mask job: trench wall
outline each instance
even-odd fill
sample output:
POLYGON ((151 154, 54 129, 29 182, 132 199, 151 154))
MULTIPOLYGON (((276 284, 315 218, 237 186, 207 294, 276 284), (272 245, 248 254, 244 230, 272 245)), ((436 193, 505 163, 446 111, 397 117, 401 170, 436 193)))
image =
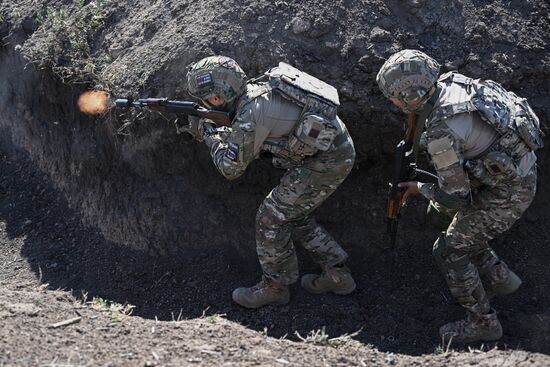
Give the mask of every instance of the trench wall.
MULTIPOLYGON (((378 69, 390 54, 403 48, 419 48, 441 61, 444 70, 456 69, 471 76, 495 79, 520 95, 527 97, 544 124, 550 115, 549 5, 543 1, 513 2, 439 1, 299 1, 279 2, 261 1, 136 1, 110 2, 101 10, 101 24, 86 36, 90 59, 96 63, 90 78, 64 78, 56 67, 78 66, 60 47, 71 43, 52 42, 53 23, 43 20, 52 5, 66 10, 66 19, 77 19, 83 10, 68 1, 27 1, 1 5, 0 92, 0 125, 2 150, 29 156, 63 190, 71 205, 79 211, 83 222, 98 229, 108 239, 130 247, 157 253, 173 253, 189 247, 229 246, 246 255, 253 253, 254 212, 263 198, 277 182, 281 172, 273 170, 267 161, 255 161, 243 178, 230 183, 215 171, 204 146, 176 133, 171 120, 149 112, 138 116, 119 111, 96 119, 83 115, 74 107, 77 96, 88 87, 101 87, 117 95, 186 97, 184 81, 186 66, 192 61, 211 54, 224 54, 235 58, 251 77, 284 60, 338 87, 342 101, 341 114, 355 140, 358 154, 356 167, 340 191, 319 211, 320 220, 335 228, 345 221, 347 228, 363 228, 365 220, 382 226, 387 168, 395 144, 402 134, 404 117, 383 98, 374 82, 378 69)), ((360 233, 340 231, 343 240, 357 246, 363 237, 360 233)))

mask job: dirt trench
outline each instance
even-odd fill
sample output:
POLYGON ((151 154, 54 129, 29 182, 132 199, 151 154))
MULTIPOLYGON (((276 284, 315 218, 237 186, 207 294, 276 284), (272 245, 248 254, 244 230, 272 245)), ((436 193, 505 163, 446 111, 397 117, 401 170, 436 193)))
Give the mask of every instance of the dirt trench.
MULTIPOLYGON (((408 212, 401 231, 397 271, 390 275, 384 221, 387 168, 393 148, 402 133, 399 122, 404 117, 383 100, 373 79, 387 55, 404 47, 421 48, 441 61, 446 70, 455 68, 471 76, 493 78, 528 99, 545 124, 550 116, 550 69, 548 4, 544 1, 514 2, 447 1, 289 2, 245 1, 143 1, 109 2, 101 11, 103 23, 86 35, 91 59, 99 69, 95 73, 67 76, 61 73, 84 68, 64 48, 71 39, 49 39, 59 13, 48 13, 50 6, 65 9, 67 22, 96 6, 86 1, 80 10, 70 1, 23 1, 1 5, 0 92, 0 149, 23 167, 9 173, 10 197, 1 214, 11 235, 25 236, 20 252, 33 272, 54 289, 62 288, 136 305, 135 315, 148 319, 170 320, 174 311, 188 318, 199 317, 204 309, 227 315, 228 319, 278 338, 298 330, 302 335, 324 326, 331 336, 363 330, 356 339, 384 351, 413 355, 432 353, 440 343, 435 336, 440 323, 461 316, 461 309, 451 303, 429 252, 437 231, 428 227, 423 214, 425 203, 417 202, 408 212), (121 111, 99 118, 85 117, 76 108, 76 97, 88 87, 103 87, 120 96, 169 96, 186 99, 182 77, 190 61, 216 52, 233 56, 252 77, 283 59, 337 86, 343 101, 342 116, 357 144, 357 165, 343 186, 319 210, 318 219, 349 250, 351 266, 360 286, 352 297, 313 297, 294 287, 291 306, 248 313, 231 304, 228 294, 236 286, 254 284, 259 275, 253 235, 255 209, 282 175, 263 159, 255 162, 241 179, 228 183, 214 170, 205 147, 176 132, 171 120, 149 112, 138 117, 121 111)), ((534 205, 506 236, 494 242, 495 249, 526 281, 521 293, 495 302, 507 331, 499 347, 549 354, 549 263, 547 174, 549 167, 546 150, 540 153, 541 183, 534 205)), ((316 270, 306 254, 300 253, 302 271, 316 270)))
MULTIPOLYGON (((369 185, 384 187, 388 176, 385 170, 402 131, 404 116, 384 100, 375 83, 375 75, 386 57, 405 46, 423 49, 441 62, 444 70, 456 69, 474 77, 493 78, 528 99, 545 124, 550 114, 550 69, 548 3, 536 0, 519 7, 514 3, 466 1, 412 1, 325 2, 211 1, 141 1, 111 2, 23 1, 2 6, 1 94, 7 102, 1 108, 4 146, 21 148, 63 189, 71 205, 81 213, 83 222, 98 228, 108 240, 160 255, 209 244, 222 247, 229 246, 246 257, 254 256, 250 247, 255 209, 280 176, 265 160, 252 165, 243 178, 227 183, 214 169, 204 146, 176 133, 170 117, 146 112, 139 116, 120 110, 96 119, 80 114, 74 100, 87 87, 103 88, 118 96, 165 96, 187 98, 183 77, 190 62, 206 55, 223 54, 236 58, 251 78, 284 60, 337 86, 342 99, 341 114, 356 143, 358 158, 352 177, 369 184, 340 189, 339 197, 353 202, 369 185)), ((353 206, 335 206, 331 200, 325 209, 347 219, 346 226, 358 229, 364 221, 353 206)), ((374 199, 363 195, 361 211, 368 212, 374 199)), ((343 238, 343 242, 355 246, 354 239, 343 238)))
MULTIPOLYGON (((527 223, 522 221, 511 231, 509 239, 496 244, 495 248, 523 278, 524 284, 516 294, 495 301, 493 305, 498 311, 506 333, 498 343, 477 343, 469 346, 443 345, 437 336, 437 328, 446 320, 462 317, 462 309, 452 303, 429 255, 429 243, 401 241, 396 269, 408 268, 413 272, 388 271, 389 258, 383 254, 367 254, 364 248, 350 250, 358 288, 351 296, 313 296, 293 286, 291 304, 281 307, 268 307, 254 311, 242 309, 229 299, 232 288, 257 281, 258 264, 226 249, 201 249, 167 257, 154 256, 107 241, 96 229, 82 225, 78 213, 70 208, 63 195, 27 156, 1 153, 0 157, 0 313, 0 363, 9 366, 28 366, 54 364, 93 365, 220 365, 224 363, 239 365, 278 365, 421 366, 461 365, 500 366, 547 366, 550 362, 549 349, 550 327, 547 249, 539 245, 549 233, 534 233, 527 224, 537 220, 543 228, 548 228, 548 220, 536 218, 547 198, 530 210, 527 223), (320 331, 331 338, 354 334, 340 345, 319 341, 319 347, 300 340, 320 331), (50 326, 77 317, 79 321, 58 329, 50 326), (134 306, 131 317, 120 312, 121 304, 134 306)), ((426 236, 422 222, 402 228, 405 239, 426 236)), ((316 270, 305 256, 301 256, 303 271, 316 270)), ((328 224, 330 230, 341 236, 337 223, 328 224)))

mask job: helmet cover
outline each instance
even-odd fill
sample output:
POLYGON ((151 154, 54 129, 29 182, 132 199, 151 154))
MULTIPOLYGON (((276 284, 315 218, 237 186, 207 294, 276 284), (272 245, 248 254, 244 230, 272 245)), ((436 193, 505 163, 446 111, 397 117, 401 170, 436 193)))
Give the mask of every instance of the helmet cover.
POLYGON ((405 49, 390 56, 383 65, 377 75, 376 80, 382 93, 388 98, 393 97, 407 104, 416 103, 425 100, 430 90, 435 84, 438 78, 440 67, 438 62, 423 52, 416 50, 405 49))
POLYGON ((188 90, 191 95, 199 99, 204 100, 214 96, 222 96, 227 104, 232 102, 246 90, 246 75, 236 61, 228 57, 218 55, 204 58, 191 65, 187 75, 187 80, 188 90))

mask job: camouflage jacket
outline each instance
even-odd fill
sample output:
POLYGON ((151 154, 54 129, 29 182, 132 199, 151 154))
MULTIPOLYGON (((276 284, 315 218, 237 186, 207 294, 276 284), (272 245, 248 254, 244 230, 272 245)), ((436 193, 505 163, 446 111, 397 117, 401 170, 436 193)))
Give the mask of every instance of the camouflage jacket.
MULTIPOLYGON (((502 135, 482 119, 471 102, 477 92, 467 83, 454 82, 451 73, 441 76, 439 81, 442 91, 427 120, 425 133, 428 151, 436 170, 439 184, 420 184, 420 191, 425 197, 449 208, 459 208, 468 205, 472 194, 472 188, 481 185, 496 186, 503 183, 503 177, 527 173, 537 158, 511 129, 509 134, 502 135), (492 167, 496 164, 500 172, 488 172, 487 167, 492 167)), ((471 80, 459 74, 453 74, 465 80, 471 80)))
MULTIPOLYGON (((210 151, 214 164, 222 175, 231 180, 237 178, 243 174, 250 163, 259 156, 261 151, 268 151, 274 155, 274 161, 286 168, 292 165, 298 165, 306 157, 311 156, 317 153, 317 149, 297 140, 293 134, 296 126, 302 115, 303 107, 289 100, 276 91, 265 89, 263 84, 249 84, 247 92, 239 101, 235 117, 230 128, 218 128, 206 132, 203 137, 210 151)), ((341 121, 337 118, 335 123, 341 124, 341 131, 346 130, 341 121)))

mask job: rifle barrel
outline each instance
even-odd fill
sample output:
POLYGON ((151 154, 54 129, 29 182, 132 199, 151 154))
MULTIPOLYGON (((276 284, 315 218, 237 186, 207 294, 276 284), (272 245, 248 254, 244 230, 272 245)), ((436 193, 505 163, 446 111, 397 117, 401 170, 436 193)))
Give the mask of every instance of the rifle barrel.
POLYGON ((218 125, 231 126, 232 119, 232 115, 224 111, 212 110, 206 108, 195 102, 187 101, 170 100, 166 98, 150 98, 134 100, 131 98, 126 99, 115 99, 114 104, 118 107, 137 107, 141 108, 146 107, 154 110, 178 113, 189 115, 197 116, 201 118, 206 118, 211 120, 218 125))
POLYGON ((131 99, 116 99, 114 102, 117 108, 118 107, 133 107, 131 99))

